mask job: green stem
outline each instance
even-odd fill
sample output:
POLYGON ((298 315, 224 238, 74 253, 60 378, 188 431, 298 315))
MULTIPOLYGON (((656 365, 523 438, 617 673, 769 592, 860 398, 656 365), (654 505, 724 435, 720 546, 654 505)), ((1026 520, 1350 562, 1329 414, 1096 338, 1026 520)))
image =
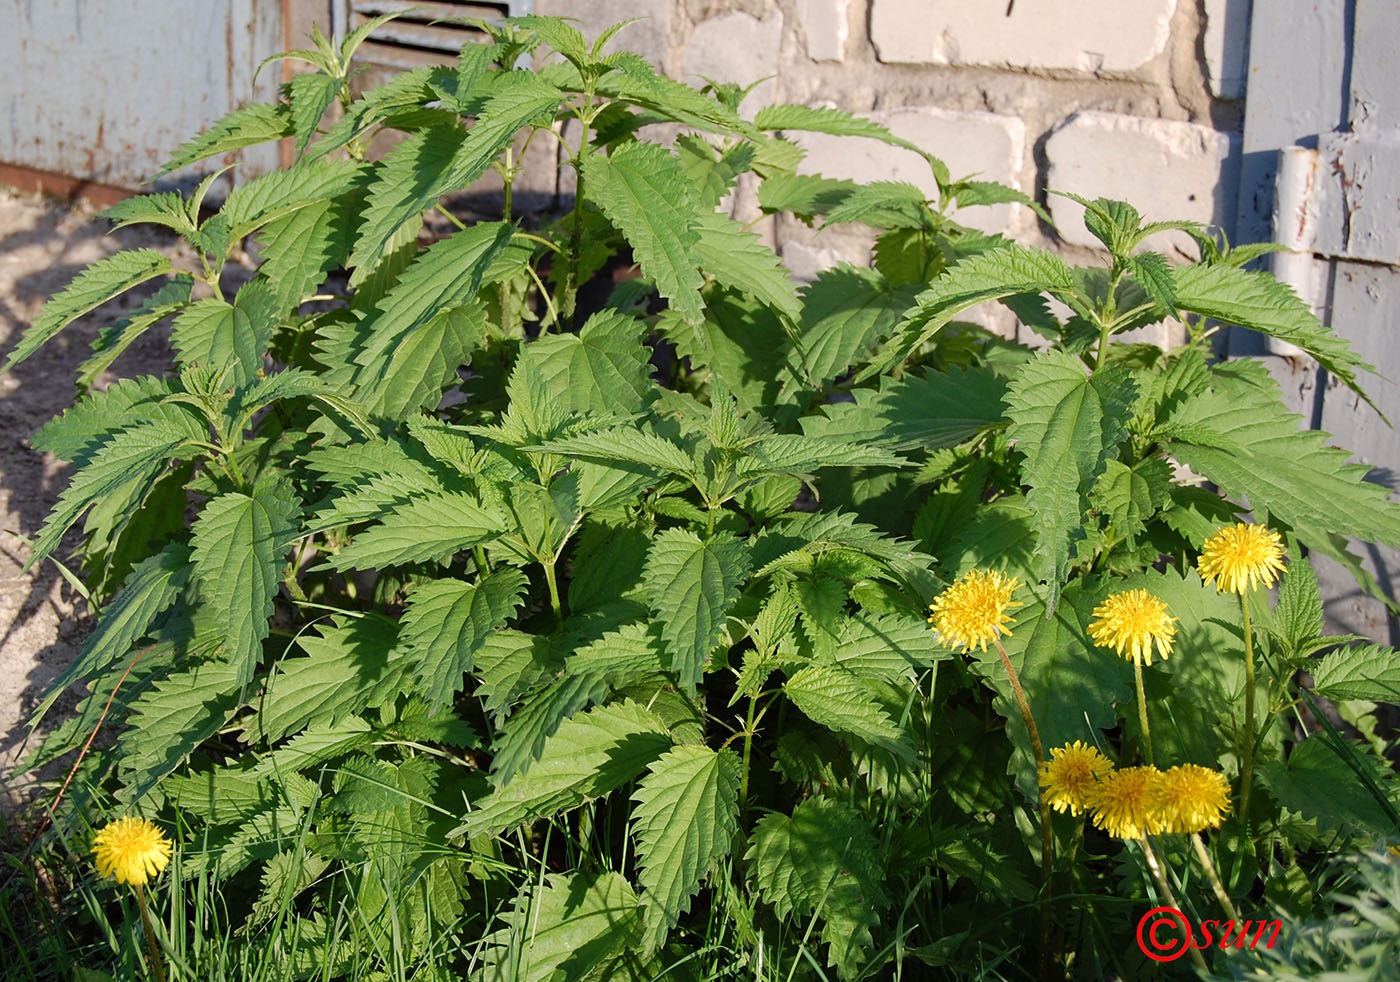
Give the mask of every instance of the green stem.
POLYGON ((1240 917, 1228 895, 1199 833, 1194 832, 1189 835, 1196 853, 1204 868, 1210 881, 1214 892, 1223 909, 1231 919, 1239 923, 1240 917))
MULTIPOLYGON (((1145 836, 1138 840, 1146 858, 1149 870, 1167 902, 1174 909, 1181 911, 1180 904, 1174 895, 1148 839, 1145 836)), ((1203 974, 1209 974, 1209 969, 1200 951, 1192 945, 1188 945, 1193 960, 1198 970, 1203 974)))
MULTIPOLYGON (((1051 805, 1042 788, 1037 794, 1040 814, 1042 855, 1042 890, 1040 928, 1040 978, 1049 978, 1049 964, 1052 956, 1051 939, 1052 916, 1051 893, 1053 866, 1053 837, 1051 805)), ((1046 760, 1039 732, 1019 678, 1000 640, 996 637, 994 641, 1016 698, 1029 736, 1036 765, 1037 780, 1046 760)))
POLYGON ((158 982, 166 982, 166 976, 159 950, 155 937, 146 902, 142 885, 138 882, 134 887, 150 958, 150 962, 155 976, 158 982))
POLYGON ((588 154, 590 136, 589 132, 592 115, 592 92, 588 91, 584 111, 578 115, 581 126, 581 138, 578 152, 574 161, 576 172, 576 184, 567 268, 563 296, 561 304, 562 312, 572 322, 575 310, 582 242, 584 192, 585 188, 584 167, 588 154))
POLYGON ((504 152, 505 165, 502 171, 503 185, 503 217, 506 222, 512 221, 512 187, 515 174, 515 167, 513 161, 513 148, 509 147, 504 152))
POLYGON ((1255 734, 1255 676, 1250 609, 1247 593, 1242 592, 1240 596, 1242 612, 1245 650, 1245 736, 1242 749, 1240 816, 1242 827, 1248 832, 1248 810, 1251 791, 1255 734))
POLYGON ((554 563, 542 563, 549 591, 551 606, 556 622, 562 621, 562 611, 555 570, 554 563))
POLYGON ((740 806, 741 812, 747 808, 747 800, 750 770, 751 755, 755 724, 756 695, 749 698, 749 704, 744 734, 744 746, 742 760, 740 795, 740 806))
POLYGON ((1148 766, 1155 766, 1146 702, 1142 664, 1140 658, 1134 658, 1135 676, 1140 725, 1142 730, 1146 759, 1148 766))
POLYGON ((1095 365, 1096 370, 1103 365, 1109 346, 1109 340, 1113 329, 1116 310, 1116 290, 1122 275, 1123 271, 1115 260, 1106 297, 1099 314, 1100 324, 1100 336, 1095 365))

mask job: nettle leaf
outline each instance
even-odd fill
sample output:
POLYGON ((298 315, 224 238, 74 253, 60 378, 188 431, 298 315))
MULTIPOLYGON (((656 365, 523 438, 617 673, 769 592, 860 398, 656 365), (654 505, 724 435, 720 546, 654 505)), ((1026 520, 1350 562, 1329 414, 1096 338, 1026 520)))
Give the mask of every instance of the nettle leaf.
POLYGON ((814 281, 803 289, 797 349, 794 353, 794 369, 814 385, 824 385, 870 354, 899 324, 902 313, 910 307, 919 288, 909 285, 894 287, 876 271, 843 264, 818 274, 814 281))
POLYGON ((628 240, 644 274, 654 281, 658 291, 687 322, 698 323, 704 314, 699 292, 702 285, 696 248, 700 235, 697 226, 701 217, 699 207, 675 157, 656 144, 632 143, 614 149, 609 157, 595 152, 586 158, 582 176, 586 192, 628 240))
POLYGON ((716 751, 704 746, 683 745, 675 747, 651 764, 649 772, 638 784, 632 818, 639 868, 638 880, 644 891, 643 900, 652 915, 649 932, 651 947, 659 947, 668 929, 674 927, 688 907, 704 876, 728 854, 737 829, 739 777, 738 759, 732 750, 716 751))
POLYGON ((1396 805, 1400 800, 1400 792, 1393 771, 1362 747, 1354 744, 1339 744, 1335 737, 1319 733, 1304 740, 1293 749, 1285 763, 1262 761, 1257 768, 1259 778, 1281 805, 1317 822, 1320 831, 1392 839, 1400 826, 1396 819, 1396 805))
POLYGON ((244 387, 256 378, 263 366, 263 357, 271 338, 278 315, 278 301, 267 281, 251 280, 241 288, 232 303, 212 297, 197 301, 184 309, 172 324, 171 341, 181 367, 197 365, 210 369, 218 376, 227 371, 229 385, 244 387))
POLYGON ((830 551, 849 550, 879 559, 920 594, 921 600, 930 600, 939 587, 938 581, 929 571, 935 562, 934 558, 919 551, 910 544, 881 534, 873 525, 859 522, 854 514, 833 511, 786 515, 767 526, 753 542, 752 553, 757 577, 768 576, 782 569, 809 565, 811 559, 830 551))
POLYGON ((403 649, 419 688, 433 708, 439 709, 449 704, 454 694, 461 690, 465 674, 472 671, 475 655, 491 632, 503 626, 516 613, 529 582, 521 571, 507 568, 491 574, 475 585, 454 579, 434 580, 417 586, 409 596, 403 619, 403 649))
POLYGON ((1319 584, 1308 559, 1302 556, 1295 542, 1291 544, 1287 565, 1287 571, 1282 578, 1278 591, 1278 602, 1273 611, 1276 633, 1295 659, 1316 649, 1312 646, 1322 642, 1320 636, 1323 629, 1324 613, 1319 584))
POLYGON ((962 260, 917 297, 916 304, 905 316, 896 339, 888 346, 888 352, 857 375, 857 382, 881 373, 899 364, 952 320, 960 312, 985 301, 1025 294, 1051 293, 1074 305, 1074 274, 1056 254, 999 242, 997 247, 962 260))
POLYGON ((173 271, 169 259, 153 249, 120 251, 87 267, 48 301, 0 368, 1 375, 22 362, 78 318, 145 281, 173 271))
POLYGON ((86 679, 91 682, 117 659, 127 654, 158 617, 168 609, 181 594, 188 579, 190 553, 188 547, 170 542, 158 552, 136 565, 129 574, 120 591, 103 609, 98 626, 87 639, 80 654, 48 687, 48 692, 31 716, 30 725, 35 726, 58 697, 77 681, 86 679))
POLYGON ((821 940, 829 945, 828 964, 839 966, 843 975, 851 975, 858 966, 861 950, 872 946, 871 929, 877 926, 888 900, 881 887, 884 866, 878 861, 873 832, 866 820, 847 804, 812 796, 797 805, 791 817, 775 812, 762 817, 755 827, 746 858, 753 871, 761 897, 773 906, 779 918, 796 917, 801 923, 814 915, 823 922, 821 940))
POLYGON ((291 121, 297 142, 295 152, 298 157, 305 151, 326 111, 336 99, 342 82, 340 78, 327 74, 304 72, 293 76, 288 84, 291 121))
POLYGON ((862 223, 879 228, 900 228, 933 231, 933 219, 924 192, 916 186, 907 182, 878 181, 870 184, 860 185, 828 213, 823 227, 848 223, 862 223))
POLYGON ((327 199, 311 204, 265 224, 258 233, 259 273, 272 285, 280 311, 294 310, 325 281, 328 274, 346 261, 348 254, 347 234, 353 219, 351 204, 355 199, 351 196, 344 200, 327 199))
POLYGON ((1185 437, 1171 442, 1171 453, 1183 464, 1218 485, 1226 493, 1293 526, 1320 529, 1391 545, 1400 545, 1400 505, 1389 501, 1386 487, 1366 481, 1367 467, 1349 462, 1350 453, 1326 445, 1329 437, 1325 432, 1299 428, 1301 417, 1285 411, 1277 384, 1260 365, 1232 362, 1229 368, 1214 368, 1210 390, 1184 402, 1171 420, 1199 427, 1229 443, 1230 451, 1185 437))
POLYGON ((642 343, 647 324, 630 314, 605 309, 589 317, 578 333, 542 336, 524 349, 516 370, 535 372, 552 398, 562 400, 570 412, 584 414, 637 413, 650 403, 655 393, 651 379, 650 350, 642 343))
POLYGON ((1313 677, 1313 690, 1319 695, 1332 700, 1366 700, 1400 705, 1400 652, 1381 643, 1340 649, 1326 655, 1315 663, 1304 665, 1313 677))
POLYGON ((350 262, 360 279, 372 268, 399 227, 434 204, 445 193, 467 187, 510 145, 517 131, 536 120, 552 114, 565 94, 529 71, 501 72, 470 130, 436 125, 402 142, 377 165, 375 182, 370 187, 361 233, 350 262))
POLYGON ((92 345, 93 354, 78 367, 77 384, 81 390, 89 390, 102 374, 108 370, 116 359, 123 353, 152 326, 183 308, 189 302, 194 283, 193 277, 186 273, 176 273, 136 309, 113 324, 102 329, 92 345))
POLYGON ((232 111, 176 150, 159 172, 162 176, 200 160, 250 146, 275 140, 292 135, 293 127, 289 107, 283 104, 255 104, 232 111))
POLYGON ((332 558, 330 565, 336 569, 366 569, 420 562, 445 562, 462 550, 493 541, 509 529, 509 518, 495 507, 486 505, 470 495, 462 493, 444 493, 416 499, 383 518, 380 523, 358 534, 353 542, 332 558))
POLYGON ((57 417, 49 421, 32 439, 33 447, 42 452, 51 452, 61 459, 81 464, 89 460, 116 432, 149 420, 150 409, 177 389, 171 381, 151 376, 130 379, 120 379, 102 391, 90 393, 57 417))
POLYGON ((783 685, 784 692, 794 705, 813 721, 836 732, 853 735, 868 743, 881 747, 898 757, 912 761, 914 753, 908 738, 853 674, 841 668, 810 664, 791 675, 783 685))
POLYGON ((728 533, 717 533, 707 542, 691 531, 670 528, 657 534, 650 548, 643 580, 645 592, 662 626, 662 635, 672 654, 672 668, 687 691, 693 694, 703 674, 704 664, 720 639, 728 609, 734 603, 752 565, 747 545, 728 533))
POLYGON ((634 464, 686 477, 695 475, 697 466, 691 456, 674 443, 649 431, 626 428, 620 428, 548 441, 537 447, 523 448, 530 451, 569 455, 612 463, 634 464))
POLYGON ((250 679, 262 654, 262 641, 267 638, 274 597, 287 551, 298 535, 301 506, 294 492, 286 484, 261 484, 250 494, 231 492, 216 497, 205 505, 192 525, 193 567, 203 602, 223 633, 228 658, 240 671, 242 680, 250 679))
POLYGON ((920 447, 931 450, 956 446, 988 428, 1003 425, 1005 415, 1004 401, 1008 387, 1002 376, 987 369, 955 367, 946 372, 929 372, 925 378, 910 373, 897 380, 883 376, 879 389, 853 389, 855 401, 822 405, 823 416, 804 417, 801 421, 805 433, 856 443, 880 443, 902 448, 920 447))
POLYGON ((841 619, 838 638, 830 656, 831 662, 857 677, 870 677, 898 680, 926 670, 937 662, 951 657, 951 653, 937 641, 935 634, 923 618, 897 614, 874 615, 859 614, 841 619))
POLYGON ((1127 370, 1113 365, 1087 376, 1082 362, 1066 353, 1050 349, 1022 368, 1011 384, 1006 399, 1011 423, 1007 432, 1025 458, 1021 479, 1029 488, 1027 503, 1037 516, 1041 557, 1035 574, 1050 585, 1045 613, 1053 614, 1061 586, 1068 575, 1073 544, 1085 535, 1081 517, 1087 506, 1086 495, 1125 435, 1136 395, 1134 383, 1127 370))
POLYGON ((759 186, 758 201, 760 208, 767 213, 790 212, 810 225, 816 216, 825 214, 838 205, 859 186, 852 181, 819 176, 779 172, 767 177, 759 186))
POLYGON ((721 284, 755 298, 795 322, 801 314, 794 283, 776 254, 760 242, 756 234, 748 231, 739 223, 718 213, 708 212, 701 215, 695 225, 699 235, 693 249, 700 266, 721 284))
POLYGON ((321 202, 344 194, 363 182, 366 166, 354 160, 336 161, 303 162, 285 170, 278 170, 239 185, 230 192, 218 214, 227 227, 229 240, 238 241, 270 222, 321 202))
POLYGON ((477 303, 447 308, 400 337, 397 343, 374 359, 362 352, 365 363, 359 374, 365 381, 356 396, 368 413, 402 421, 419 410, 435 410, 441 401, 443 391, 458 380, 457 367, 468 363, 487 338, 486 314, 477 303))
POLYGON ((1131 467, 1115 459, 1106 460, 1104 473, 1090 490, 1090 499, 1116 533, 1130 537, 1138 535, 1145 529, 1146 522, 1158 512, 1168 500, 1171 483, 1171 464, 1162 458, 1152 458, 1139 462, 1131 467))
POLYGON ((243 682, 239 666, 225 661, 212 661, 175 673, 156 683, 132 704, 127 727, 119 744, 123 764, 130 772, 125 781, 133 799, 138 799, 186 760, 195 749, 223 726, 239 703, 238 695, 243 682))
POLYGON ((382 704, 400 692, 406 662, 397 656, 399 625, 383 615, 371 613, 356 618, 336 614, 330 623, 317 627, 318 634, 304 633, 296 641, 306 656, 284 658, 267 681, 266 692, 256 704, 257 712, 246 727, 251 739, 275 742, 310 725, 337 726, 367 706, 382 704))
POLYGON ((754 125, 763 130, 796 130, 822 133, 831 135, 865 137, 914 152, 927 161, 939 186, 949 184, 948 168, 942 161, 916 145, 893 134, 880 123, 835 108, 786 104, 765 107, 754 117, 754 125))
POLYGON ((504 786, 496 790, 468 813, 465 830, 469 837, 496 834, 536 818, 550 816, 607 794, 634 778, 672 744, 662 720, 632 701, 616 705, 599 707, 566 720, 546 742, 539 760, 504 786))
POLYGON ((198 231, 187 210, 185 199, 177 191, 135 195, 125 199, 101 212, 97 217, 113 223, 111 231, 138 224, 154 224, 166 227, 187 238, 192 236, 198 231))
POLYGON ((1356 370, 1375 371, 1355 354, 1349 342, 1321 323, 1305 303, 1299 300, 1291 288, 1266 272, 1245 270, 1222 264, 1179 266, 1171 271, 1176 301, 1180 308, 1223 322, 1252 329, 1295 345, 1314 357, 1322 367, 1375 407, 1357 383, 1356 370))
POLYGON ((471 977, 480 982, 552 982, 557 979, 613 978, 611 964, 636 955, 630 953, 642 940, 642 911, 632 887, 620 873, 549 874, 518 897, 511 911, 502 918, 506 925, 484 940, 481 969, 471 977))
POLYGON ((752 168, 756 151, 752 143, 744 142, 719 152, 697 134, 683 134, 676 139, 675 149, 683 171, 691 185, 697 189, 697 202, 703 210, 716 208, 733 186, 739 174, 747 172, 752 168))

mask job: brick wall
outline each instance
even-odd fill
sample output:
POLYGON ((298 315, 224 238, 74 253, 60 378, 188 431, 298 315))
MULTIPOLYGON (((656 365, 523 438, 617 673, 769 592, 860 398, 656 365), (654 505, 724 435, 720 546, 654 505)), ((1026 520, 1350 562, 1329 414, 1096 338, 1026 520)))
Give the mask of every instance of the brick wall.
MULTIPOLYGON (((868 115, 947 161, 955 177, 975 174, 1015 186, 1044 202, 1059 226, 1058 235, 1022 205, 964 211, 965 223, 1086 258, 1094 244, 1079 222, 1079 205, 1044 193, 1049 188, 1129 199, 1151 219, 1188 218, 1230 226, 1234 219, 1238 133, 1242 120, 1248 0, 978 0, 536 0, 536 12, 574 17, 590 36, 613 21, 637 15, 647 18, 623 31, 614 44, 635 49, 676 77, 695 82, 700 76, 745 83, 774 75, 753 94, 750 112, 768 100, 828 105, 868 115)), ((898 179, 933 188, 926 166, 912 153, 870 141, 815 136, 806 138, 805 171, 860 180, 898 179)), ((856 231, 814 233, 797 222, 777 220, 763 230, 796 273, 807 275, 839 258, 865 259, 870 243, 856 231)), ((734 198, 736 213, 754 208, 742 187, 734 198)), ((1169 249, 1188 245, 1180 238, 1157 243, 1169 249)))

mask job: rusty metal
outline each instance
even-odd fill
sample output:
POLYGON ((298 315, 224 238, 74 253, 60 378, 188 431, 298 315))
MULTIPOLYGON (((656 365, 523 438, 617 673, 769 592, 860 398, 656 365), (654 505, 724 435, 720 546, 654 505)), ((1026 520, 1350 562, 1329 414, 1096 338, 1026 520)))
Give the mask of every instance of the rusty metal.
POLYGON ((40 193, 71 200, 81 198, 100 208, 106 208, 132 195, 132 191, 104 183, 76 178, 23 166, 0 163, 0 185, 26 191, 40 193))

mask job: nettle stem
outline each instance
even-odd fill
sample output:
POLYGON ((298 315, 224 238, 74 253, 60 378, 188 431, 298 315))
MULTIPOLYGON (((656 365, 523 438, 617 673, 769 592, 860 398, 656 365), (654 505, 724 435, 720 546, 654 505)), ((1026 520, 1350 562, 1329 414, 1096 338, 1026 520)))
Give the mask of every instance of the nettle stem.
POLYGON ((153 972, 158 982, 166 982, 166 975, 150 918, 144 892, 143 886, 137 882, 134 887, 153 972))
MULTIPOLYGON (((559 314, 573 322, 577 296, 580 259, 582 245, 583 211, 585 185, 584 166, 589 152, 590 126, 592 115, 592 94, 591 90, 585 93, 585 108, 577 115, 581 125, 581 135, 579 149, 574 161, 576 172, 576 184, 569 249, 564 287, 559 314)), ((561 322, 560 330, 565 329, 561 322)))
POLYGON ((1041 828, 1042 866, 1041 935, 1040 941, 1041 963, 1041 977, 1048 977, 1052 912, 1051 905, 1051 893, 1053 866, 1053 835, 1051 806, 1043 791, 1039 787, 1039 775, 1045 762, 1045 758, 1042 741, 1028 701, 1018 676, 999 638, 995 638, 994 642, 1018 703, 1029 737, 1036 765, 1037 791, 1041 828))
POLYGON ((1243 828, 1248 831, 1248 816, 1252 779, 1255 733, 1255 677, 1250 608, 1247 594, 1242 592, 1240 596, 1242 612, 1245 652, 1245 730, 1242 751, 1240 818, 1243 828))
POLYGON ((1150 729, 1147 711, 1142 663, 1139 658, 1134 658, 1135 674, 1140 726, 1142 731, 1146 761, 1149 766, 1155 766, 1154 757, 1150 734, 1150 729))

